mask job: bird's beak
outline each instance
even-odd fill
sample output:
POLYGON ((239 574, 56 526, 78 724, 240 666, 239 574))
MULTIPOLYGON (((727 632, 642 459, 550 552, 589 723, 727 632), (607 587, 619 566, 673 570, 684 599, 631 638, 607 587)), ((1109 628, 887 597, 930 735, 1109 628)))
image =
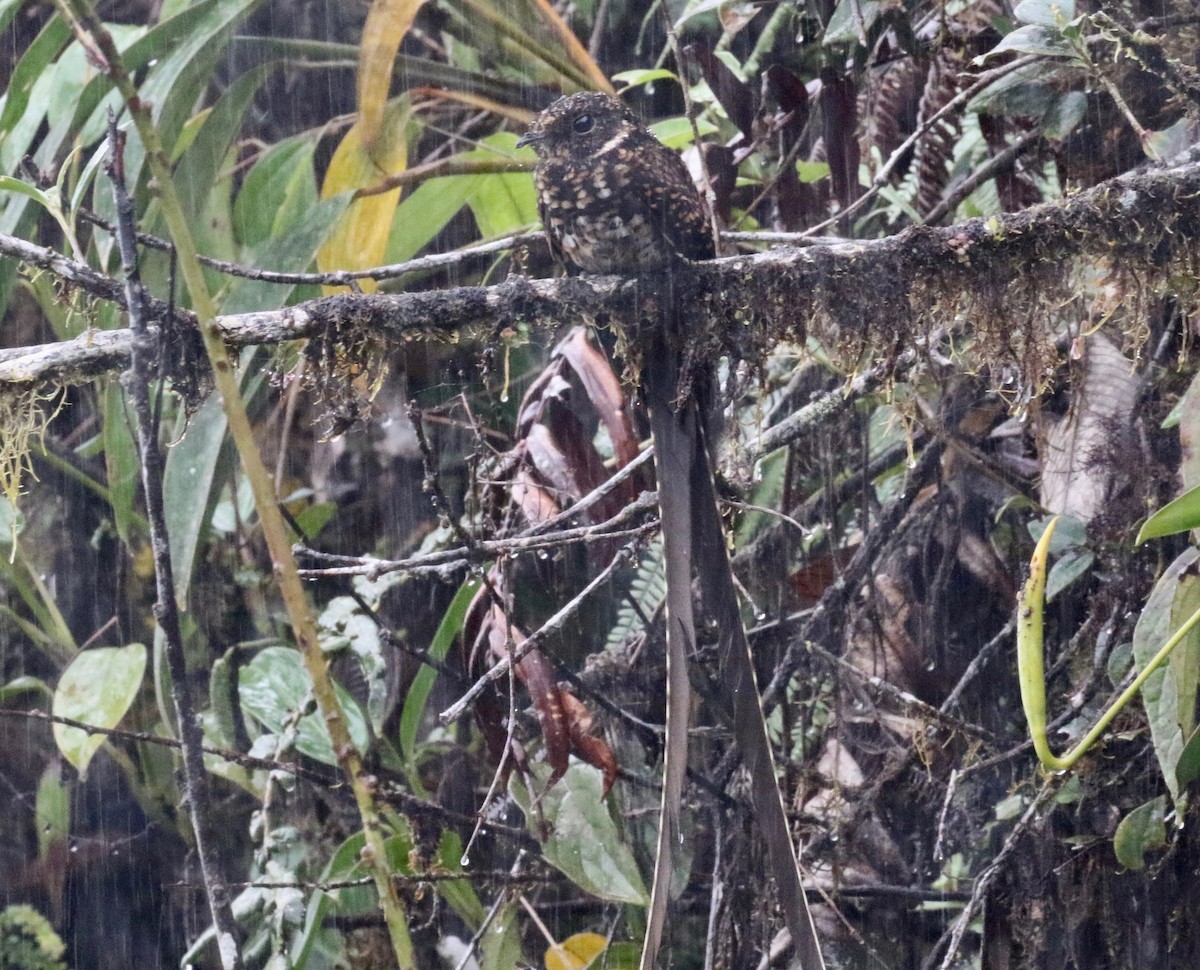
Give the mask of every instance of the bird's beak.
POLYGON ((535 144, 543 140, 544 136, 541 132, 531 128, 525 134, 520 137, 515 145, 516 149, 535 144))

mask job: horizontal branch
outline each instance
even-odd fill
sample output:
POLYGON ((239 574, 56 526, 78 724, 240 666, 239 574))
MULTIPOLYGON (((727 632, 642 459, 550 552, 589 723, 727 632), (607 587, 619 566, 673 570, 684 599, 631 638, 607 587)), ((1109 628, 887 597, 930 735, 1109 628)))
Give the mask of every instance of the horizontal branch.
MULTIPOLYGON (((695 264, 673 274, 672 295, 692 310, 695 332, 739 349, 768 346, 781 339, 800 339, 814 327, 893 348, 922 333, 922 323, 970 310, 1012 319, 1014 293, 1067 285, 1065 266, 1079 258, 1105 259, 1143 284, 1196 256, 1200 234, 1200 149, 1171 164, 1124 175, 1072 196, 1019 211, 942 228, 915 227, 883 239, 776 250, 695 264)), ((496 285, 389 294, 329 296, 284 309, 220 317, 217 323, 232 347, 301 339, 348 326, 399 340, 499 329, 520 322, 554 326, 577 319, 637 320, 641 303, 662 281, 591 276, 533 280, 514 277, 496 285)), ((0 351, 0 385, 35 382, 72 383, 127 366, 130 335, 125 330, 88 333, 72 341, 0 351)), ((94 293, 120 302, 117 284, 87 267, 7 236, 0 243, 0 253, 43 268, 94 293)))

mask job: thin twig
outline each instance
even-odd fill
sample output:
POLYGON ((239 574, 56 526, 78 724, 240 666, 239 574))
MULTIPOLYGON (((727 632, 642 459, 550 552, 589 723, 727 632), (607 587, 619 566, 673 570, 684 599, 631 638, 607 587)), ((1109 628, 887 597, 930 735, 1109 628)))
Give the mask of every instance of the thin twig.
POLYGON ((461 716, 468 706, 488 685, 506 674, 510 667, 517 663, 538 645, 538 641, 555 632, 576 612, 591 593, 608 581, 614 571, 628 560, 631 551, 626 547, 619 551, 604 569, 555 614, 479 678, 461 698, 439 714, 439 720, 444 724, 449 724, 461 716))
POLYGON ((1008 835, 1001 849, 975 880, 970 897, 950 930, 944 935, 922 965, 922 970, 930 970, 943 941, 948 939, 946 954, 938 970, 950 970, 956 959, 961 941, 981 904, 986 892, 1019 842, 1046 804, 1059 789, 1067 776, 1063 773, 1047 779, 1020 819, 1008 835))
POLYGON ((156 602, 152 610, 163 637, 182 752, 184 791, 194 830, 197 854, 219 945, 220 957, 225 970, 241 970, 241 936, 215 847, 219 841, 204 761, 203 734, 191 692, 174 584, 163 491, 163 456, 154 432, 155 425, 150 387, 156 375, 155 342, 148 331, 146 294, 139 275, 134 206, 125 188, 124 133, 118 129, 115 114, 110 112, 108 130, 109 157, 107 170, 112 186, 119 227, 117 237, 125 283, 125 292, 131 335, 131 370, 122 382, 132 399, 137 420, 137 437, 156 583, 156 602))

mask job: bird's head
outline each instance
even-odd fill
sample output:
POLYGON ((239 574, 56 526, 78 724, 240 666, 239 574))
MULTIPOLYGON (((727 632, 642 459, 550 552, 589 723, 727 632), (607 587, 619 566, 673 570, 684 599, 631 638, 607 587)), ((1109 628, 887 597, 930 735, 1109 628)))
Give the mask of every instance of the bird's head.
POLYGON ((526 145, 532 146, 540 157, 571 155, 580 158, 592 158, 621 143, 625 137, 638 129, 639 122, 630 110, 617 100, 605 94, 594 92, 571 94, 559 99, 544 110, 525 134, 517 141, 517 148, 526 145))

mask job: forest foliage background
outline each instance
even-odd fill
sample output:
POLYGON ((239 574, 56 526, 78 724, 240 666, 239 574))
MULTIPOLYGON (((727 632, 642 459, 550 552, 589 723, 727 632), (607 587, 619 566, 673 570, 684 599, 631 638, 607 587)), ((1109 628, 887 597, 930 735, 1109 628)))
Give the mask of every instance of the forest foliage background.
MULTIPOLYGON (((40 967, 220 965, 179 758, 173 687, 194 697, 203 727, 218 875, 229 883, 244 965, 305 968, 395 963, 397 930, 381 919, 371 872, 392 871, 416 966, 518 967, 635 966, 652 865, 663 711, 662 572, 640 410, 616 322, 600 303, 588 320, 509 312, 463 332, 372 330, 313 308, 307 342, 269 335, 323 294, 424 294, 556 274, 538 230, 531 152, 513 147, 535 113, 564 91, 617 90, 700 175, 731 255, 783 246, 879 261, 878 286, 844 294, 833 271, 804 307, 764 299, 726 334, 697 336, 697 347, 725 353, 721 496, 782 779, 831 966, 996 967, 1197 966, 1200 847, 1188 793, 1200 771, 1196 710, 1200 639, 1189 634, 1093 752, 1067 773, 1041 773, 1022 714, 1014 653, 1016 594, 1036 537, 1060 513, 1047 594, 1047 683, 1054 750, 1070 748, 1198 603, 1192 506, 1200 400, 1192 393, 1198 194, 1110 180, 1159 170, 1195 186, 1200 15, 1184 0, 810 0, 799 2, 452 0, 327 4, 288 0, 126 0, 97 6, 158 136, 224 332, 262 322, 264 337, 238 337, 235 375, 317 618, 315 651, 329 661, 358 767, 323 726, 324 698, 282 587, 236 426, 213 388, 169 195, 75 4, 0 0, 0 243, 0 804, 0 944, 40 967), (110 110, 124 133, 124 175, 136 212, 156 371, 150 396, 184 665, 172 671, 161 623, 133 396, 106 135, 110 110), (538 646, 454 721, 437 717, 528 634, 538 646), (1183 494, 1167 536, 1134 545, 1147 515, 1183 494), (1103 235, 1112 200, 1127 200, 1136 231, 1103 235), (1084 214, 1053 238, 1036 232, 1074 198, 1084 214), (363 804, 378 812, 384 853, 364 852, 363 804), (921 274, 901 257, 930 244, 942 255, 921 274), (107 736, 37 719, 39 711, 114 730, 107 736), (970 296, 949 293, 946 266, 970 296)), ((669 944, 673 965, 743 967, 786 958, 740 772, 701 704, 669 944)))

